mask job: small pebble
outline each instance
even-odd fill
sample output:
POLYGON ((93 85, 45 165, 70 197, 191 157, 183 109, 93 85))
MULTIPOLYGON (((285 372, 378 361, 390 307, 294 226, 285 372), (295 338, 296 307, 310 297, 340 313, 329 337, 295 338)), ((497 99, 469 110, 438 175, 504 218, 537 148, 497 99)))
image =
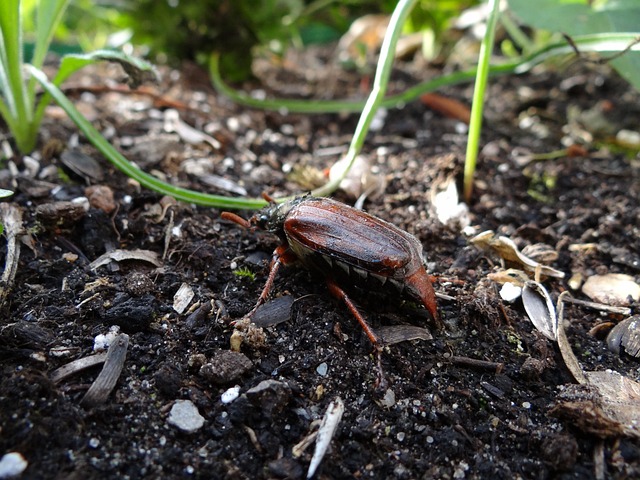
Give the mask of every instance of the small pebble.
POLYGON ((204 418, 200 415, 197 407, 189 400, 177 400, 172 407, 168 417, 167 422, 172 425, 185 432, 190 433, 197 431, 204 425, 204 418))
POLYGON ((266 415, 270 416, 273 414, 281 412, 289 401, 291 397, 291 389, 288 384, 274 380, 264 380, 257 385, 246 392, 247 398, 253 405, 262 409, 266 415))
POLYGON ((4 455, 0 460, 0 479, 8 479, 22 474, 29 464, 20 452, 11 452, 4 455))
POLYGON ((232 402, 238 398, 240 390, 240 386, 235 386, 231 388, 230 388, 224 392, 221 396, 221 402, 225 404, 231 403, 232 402))
POLYGON ((322 376, 326 376, 328 371, 328 366, 326 362, 322 362, 324 363, 319 364, 317 368, 316 369, 317 373, 322 376))
POLYGON ((91 207, 102 210, 108 214, 112 213, 117 208, 114 198, 113 190, 109 187, 104 185, 94 185, 86 188, 84 192, 89 201, 91 207))
POLYGON ((114 325, 110 327, 108 334, 101 334, 97 335, 94 339, 94 343, 93 350, 96 351, 103 350, 107 349, 118 335, 120 331, 119 327, 114 325))
POLYGON ((201 367, 199 373, 204 377, 213 383, 218 384, 224 384, 234 381, 251 369, 253 365, 250 359, 242 353, 229 351, 220 351, 212 357, 210 361, 201 367))

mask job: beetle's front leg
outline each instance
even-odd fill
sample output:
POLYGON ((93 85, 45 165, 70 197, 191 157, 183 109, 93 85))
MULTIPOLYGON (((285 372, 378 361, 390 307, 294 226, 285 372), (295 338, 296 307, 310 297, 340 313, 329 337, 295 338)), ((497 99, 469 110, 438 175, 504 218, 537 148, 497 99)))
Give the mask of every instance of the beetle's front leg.
POLYGON ((334 296, 345 303, 348 309, 357 320, 374 347, 376 352, 377 370, 377 374, 376 389, 381 390, 387 390, 388 384, 382 366, 382 359, 383 343, 373 330, 364 317, 359 311, 355 304, 341 287, 340 287, 331 279, 327 278, 326 282, 330 292, 334 296))
POLYGON ((244 318, 251 318, 257 309, 267 300, 274 283, 278 271, 282 265, 288 265, 295 262, 297 258, 285 243, 279 246, 274 250, 271 261, 269 274, 260 296, 255 306, 244 318))

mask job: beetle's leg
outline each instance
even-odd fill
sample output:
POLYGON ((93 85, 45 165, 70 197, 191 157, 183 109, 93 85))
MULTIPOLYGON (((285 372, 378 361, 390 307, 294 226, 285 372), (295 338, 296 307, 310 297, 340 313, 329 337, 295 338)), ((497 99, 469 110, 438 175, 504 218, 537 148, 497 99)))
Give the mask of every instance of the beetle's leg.
POLYGON ((376 350, 377 364, 377 375, 378 375, 376 388, 382 390, 386 390, 388 385, 382 367, 381 355, 383 350, 383 343, 370 326, 355 304, 346 293, 343 289, 338 286, 333 280, 327 278, 326 281, 328 287, 331 294, 344 302, 351 313, 357 319, 365 333, 376 350))
POLYGON ((379 338, 359 311, 356 306, 343 289, 338 286, 333 280, 327 278, 326 282, 330 292, 333 296, 344 302, 349 310, 358 321, 367 336, 371 342, 376 348, 382 348, 382 343, 379 338))
POLYGON ((288 245, 283 244, 277 247, 274 251, 270 265, 270 269, 268 277, 260 296, 255 306, 245 317, 250 318, 261 305, 265 303, 273 286, 276 276, 280 266, 293 263, 296 259, 295 255, 289 250, 288 245))

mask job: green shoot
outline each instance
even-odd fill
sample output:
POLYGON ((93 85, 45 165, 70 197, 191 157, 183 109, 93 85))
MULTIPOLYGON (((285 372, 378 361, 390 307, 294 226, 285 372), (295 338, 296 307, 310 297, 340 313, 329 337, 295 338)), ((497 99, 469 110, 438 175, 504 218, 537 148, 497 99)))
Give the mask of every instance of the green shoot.
POLYGON ((489 0, 490 13, 486 29, 485 35, 481 43, 481 45, 472 105, 464 170, 463 189, 464 200, 469 203, 471 199, 473 184, 473 180, 476 167, 482 123, 484 98, 490 69, 491 52, 493 48, 495 35, 495 30, 499 14, 499 0, 489 0))
POLYGON ((50 81, 42 71, 32 66, 27 66, 28 71, 67 114, 95 147, 115 166, 128 176, 145 187, 160 193, 174 197, 178 200, 205 206, 218 207, 230 209, 257 209, 266 205, 266 201, 262 199, 243 199, 207 194, 175 186, 162 181, 153 176, 142 171, 130 162, 107 141, 75 107, 71 101, 65 96, 59 88, 50 81))
POLYGON ((256 274, 246 267, 240 267, 234 270, 233 269, 233 274, 241 278, 246 278, 254 282, 256 278, 256 274))
MULTIPOLYGON (((18 149, 24 153, 33 151, 45 106, 39 109, 36 98, 35 81, 24 81, 22 68, 24 61, 23 55, 24 47, 22 25, 21 0, 3 0, 0 4, 0 115, 5 121, 16 142, 18 149)), ((38 2, 35 8, 36 21, 35 44, 34 56, 30 62, 38 68, 41 68, 55 31, 70 0, 43 0, 38 2)), ((41 99, 39 103, 46 105, 47 99, 41 99)))

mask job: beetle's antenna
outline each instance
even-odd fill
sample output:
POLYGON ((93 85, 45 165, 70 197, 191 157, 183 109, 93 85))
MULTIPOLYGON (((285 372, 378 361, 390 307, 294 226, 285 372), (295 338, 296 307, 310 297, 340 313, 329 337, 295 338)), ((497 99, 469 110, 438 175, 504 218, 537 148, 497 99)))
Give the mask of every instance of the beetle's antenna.
POLYGON ((222 219, 231 221, 242 226, 246 228, 250 228, 252 227, 251 223, 247 220, 231 212, 223 212, 219 215, 222 219))
POLYGON ((264 200, 265 200, 271 204, 276 204, 276 203, 275 199, 265 192, 262 192, 262 196, 264 200))

